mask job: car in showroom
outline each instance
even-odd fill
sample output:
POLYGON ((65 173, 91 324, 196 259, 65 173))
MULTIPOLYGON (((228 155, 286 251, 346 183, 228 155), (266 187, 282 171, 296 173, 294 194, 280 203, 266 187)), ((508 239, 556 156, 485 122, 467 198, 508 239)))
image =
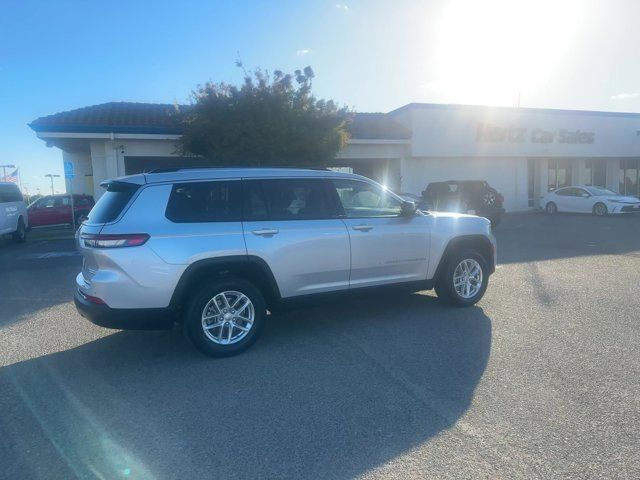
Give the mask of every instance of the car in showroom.
POLYGON ((88 216, 95 203, 93 197, 89 195, 77 194, 73 194, 73 204, 75 217, 72 217, 71 195, 67 194, 61 194, 59 195, 49 195, 41 198, 29 205, 28 210, 29 223, 30 227, 42 227, 64 225, 71 225, 75 219, 75 225, 80 225, 88 216))
POLYGON ((266 322, 267 310, 273 312, 292 304, 382 288, 394 287, 414 291, 434 288, 440 300, 457 307, 471 306, 482 299, 496 264, 496 244, 486 218, 452 213, 424 213, 375 182, 359 175, 319 170, 289 169, 235 169, 183 169, 130 176, 102 183, 106 190, 76 234, 77 246, 83 257, 83 267, 76 279, 75 303, 79 313, 100 326, 121 329, 160 329, 181 322, 189 338, 202 352, 214 356, 231 356, 249 347, 258 337, 266 322))
POLYGON ((505 210, 503 206, 504 197, 499 193, 484 180, 450 180, 446 181, 429 183, 422 193, 422 197, 429 206, 430 210, 437 211, 466 213, 481 216, 490 220, 492 226, 496 227, 500 222, 505 210))
POLYGON ((18 186, 14 183, 10 183, 0 182, 0 236, 11 235, 15 242, 24 242, 26 239, 26 234, 29 223, 26 206, 21 192, 18 186))
POLYGON ((542 204, 545 210, 549 214, 554 214, 560 212, 585 213, 590 213, 597 216, 604 216, 610 214, 625 214, 640 213, 640 198, 626 195, 622 195, 606 188, 593 186, 567 186, 548 193, 544 198, 542 204))

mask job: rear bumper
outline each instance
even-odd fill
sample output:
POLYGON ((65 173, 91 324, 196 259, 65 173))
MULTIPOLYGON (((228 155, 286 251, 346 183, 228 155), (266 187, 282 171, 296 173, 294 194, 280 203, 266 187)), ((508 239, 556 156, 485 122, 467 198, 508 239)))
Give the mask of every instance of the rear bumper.
POLYGON ((175 320, 174 313, 170 308, 150 309, 119 309, 111 308, 106 305, 96 304, 89 301, 85 298, 79 290, 76 290, 74 297, 74 303, 80 315, 97 325, 107 328, 129 330, 160 330, 172 328, 175 320))

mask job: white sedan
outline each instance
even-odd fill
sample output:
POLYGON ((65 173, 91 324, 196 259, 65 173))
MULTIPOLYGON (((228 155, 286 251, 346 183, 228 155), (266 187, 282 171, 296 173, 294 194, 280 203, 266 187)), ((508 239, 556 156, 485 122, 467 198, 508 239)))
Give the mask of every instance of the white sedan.
POLYGON ((601 187, 589 186, 571 186, 561 188, 549 193, 544 197, 543 204, 547 213, 552 214, 559 212, 594 213, 594 215, 603 216, 609 214, 640 213, 640 198, 631 196, 625 196, 601 187))

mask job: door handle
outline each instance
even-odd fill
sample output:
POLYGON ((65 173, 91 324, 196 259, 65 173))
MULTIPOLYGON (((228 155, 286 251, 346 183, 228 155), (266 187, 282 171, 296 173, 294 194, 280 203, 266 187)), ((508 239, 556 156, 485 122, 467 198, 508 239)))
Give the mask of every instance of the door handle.
POLYGON ((364 224, 362 225, 356 225, 352 227, 355 230, 362 231, 366 231, 364 232, 371 230, 373 227, 369 225, 364 225, 364 224))
POLYGON ((278 229, 269 228, 266 228, 262 229, 252 230, 252 234, 259 236, 270 236, 279 233, 278 229))

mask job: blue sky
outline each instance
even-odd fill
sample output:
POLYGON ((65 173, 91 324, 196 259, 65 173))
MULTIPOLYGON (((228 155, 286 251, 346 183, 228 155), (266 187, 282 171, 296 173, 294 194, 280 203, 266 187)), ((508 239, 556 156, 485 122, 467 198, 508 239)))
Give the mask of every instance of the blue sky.
POLYGON ((192 1, 1 1, 0 27, 0 163, 18 163, 30 191, 47 190, 46 172, 62 173, 61 151, 47 148, 25 124, 40 116, 107 101, 186 102, 193 87, 207 80, 237 82, 243 76, 233 63, 239 55, 248 67, 289 70, 311 65, 316 73, 314 88, 318 96, 334 99, 359 111, 387 111, 410 102, 464 103, 514 105, 520 91, 521 105, 535 107, 640 111, 640 69, 637 59, 637 47, 640 43, 640 0, 556 0, 348 1, 236 1, 232 2, 192 1))

